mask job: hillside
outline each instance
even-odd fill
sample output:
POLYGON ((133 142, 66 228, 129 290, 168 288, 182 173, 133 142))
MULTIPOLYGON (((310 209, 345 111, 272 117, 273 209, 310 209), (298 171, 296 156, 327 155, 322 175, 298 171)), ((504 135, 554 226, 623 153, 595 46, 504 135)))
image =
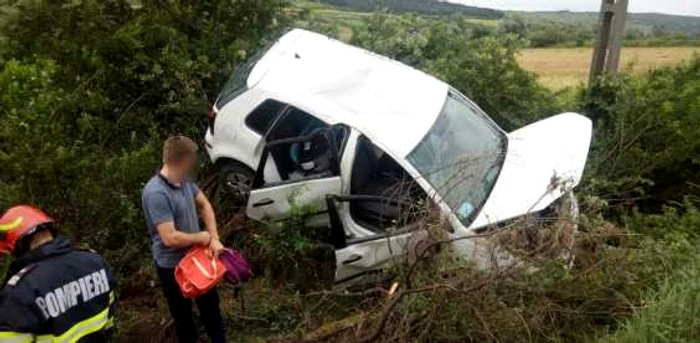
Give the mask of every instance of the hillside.
MULTIPOLYGON (((459 14, 486 19, 502 19, 505 12, 498 10, 433 0, 319 0, 319 2, 350 10, 364 12, 370 12, 380 9, 385 8, 392 12, 401 13, 409 12, 427 15, 442 15, 459 14)), ((676 15, 657 13, 631 13, 629 16, 628 29, 637 31, 647 34, 663 32, 673 34, 700 35, 700 17, 676 15)), ((539 12, 507 11, 531 21, 539 21, 544 20, 566 24, 593 28, 598 18, 598 12, 545 11, 539 12)))
POLYGON ((504 12, 497 10, 438 1, 432 0, 320 0, 320 2, 336 6, 364 12, 371 12, 381 8, 385 8, 392 12, 404 13, 405 12, 410 12, 429 15, 442 15, 459 14, 471 16, 476 18, 491 19, 499 19, 504 16, 504 12))
MULTIPOLYGON (((630 13, 628 21, 628 29, 634 29, 646 33, 651 33, 656 30, 673 34, 677 34, 700 35, 700 17, 672 15, 657 13, 630 13)), ((538 21, 544 20, 579 26, 587 26, 593 28, 598 19, 598 13, 594 12, 571 12, 567 11, 547 12, 508 12, 520 16, 527 20, 538 21)))

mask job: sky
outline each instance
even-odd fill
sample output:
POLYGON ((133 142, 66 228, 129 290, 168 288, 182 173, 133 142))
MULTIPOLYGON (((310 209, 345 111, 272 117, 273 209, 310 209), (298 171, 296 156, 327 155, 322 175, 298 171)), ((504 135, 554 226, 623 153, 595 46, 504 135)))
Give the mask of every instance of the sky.
MULTIPOLYGON (((506 10, 543 11, 561 10, 580 11, 598 11, 600 8, 601 0, 448 0, 452 2, 463 3, 469 5, 506 10)), ((700 0, 629 0, 630 6, 629 12, 653 12, 684 15, 691 15, 700 16, 700 0)))

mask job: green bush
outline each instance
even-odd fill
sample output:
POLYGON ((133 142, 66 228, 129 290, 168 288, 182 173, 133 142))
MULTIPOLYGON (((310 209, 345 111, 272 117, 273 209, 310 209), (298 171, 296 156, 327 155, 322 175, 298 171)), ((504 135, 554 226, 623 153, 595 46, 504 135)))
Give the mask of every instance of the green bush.
POLYGON ((265 44, 265 39, 282 28, 277 19, 281 2, 273 0, 171 2, 111 0, 49 1, 15 1, 3 8, 0 27, 4 39, 0 52, 0 160, 4 168, 0 176, 0 209, 19 203, 34 203, 59 219, 62 232, 100 251, 121 275, 128 275, 150 258, 147 247, 148 237, 140 208, 140 189, 158 166, 161 141, 170 134, 183 133, 200 140, 209 105, 235 64, 265 44))
POLYGON ((246 254, 265 278, 286 288, 306 291, 327 288, 334 284, 336 263, 334 247, 330 244, 331 240, 331 231, 325 227, 311 227, 307 225, 318 211, 316 208, 298 205, 295 200, 298 195, 292 195, 289 200, 292 207, 290 216, 282 221, 266 221, 260 225, 255 225, 248 234, 250 238, 245 250, 246 254))
POLYGON ((592 193, 600 195, 609 200, 610 205, 623 207, 638 206, 644 211, 657 211, 670 201, 682 202, 686 196, 697 196, 700 173, 700 164, 698 158, 700 151, 700 118, 697 114, 700 109, 700 56, 691 60, 678 66, 653 70, 643 77, 635 77, 626 75, 602 78, 587 90, 582 90, 580 96, 581 108, 594 122, 595 132, 587 172, 592 193))
MULTIPOLYGON (((303 337, 308 340, 327 342, 385 341, 408 342, 580 342, 617 328, 622 321, 635 315, 639 309, 649 306, 649 295, 669 289, 668 280, 677 280, 676 276, 697 258, 697 240, 669 231, 662 239, 640 234, 651 225, 662 225, 671 220, 682 223, 695 223, 700 217, 697 212, 689 210, 683 214, 668 212, 665 218, 656 217, 641 221, 630 221, 629 227, 621 228, 594 217, 586 217, 576 248, 578 257, 573 268, 569 269, 556 262, 541 261, 495 271, 482 271, 452 254, 448 246, 411 268, 410 284, 402 278, 395 278, 399 289, 392 295, 388 295, 388 284, 384 290, 373 288, 359 292, 319 292, 301 296, 289 296, 297 302, 298 311, 285 310, 273 321, 293 319, 300 325, 281 333, 280 341, 303 337)), ((665 331, 687 332, 688 342, 698 338, 693 328, 677 328, 670 316, 656 327, 665 331)), ((693 303, 669 305, 684 308, 686 314, 696 310, 693 303)), ((680 292, 687 299, 694 299, 694 292, 680 292)), ((696 318, 684 317, 680 322, 691 324, 696 318)))

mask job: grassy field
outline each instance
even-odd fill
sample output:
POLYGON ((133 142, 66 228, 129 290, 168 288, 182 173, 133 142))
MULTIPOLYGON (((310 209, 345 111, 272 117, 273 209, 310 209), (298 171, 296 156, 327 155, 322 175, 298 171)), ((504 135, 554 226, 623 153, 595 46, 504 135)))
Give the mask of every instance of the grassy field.
MULTIPOLYGON (((587 81, 592 55, 592 48, 544 48, 542 49, 525 49, 518 59, 522 67, 539 75, 541 82, 551 89, 558 90, 587 81)), ((695 53, 700 54, 700 47, 623 47, 621 69, 637 73, 642 73, 653 68, 675 64, 690 57, 695 53)))

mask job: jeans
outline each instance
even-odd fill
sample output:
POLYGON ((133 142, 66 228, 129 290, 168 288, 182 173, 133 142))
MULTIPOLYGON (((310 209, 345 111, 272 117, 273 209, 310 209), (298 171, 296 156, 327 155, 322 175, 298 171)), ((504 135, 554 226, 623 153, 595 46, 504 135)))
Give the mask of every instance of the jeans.
MULTIPOLYGON (((157 266, 157 272, 160 279, 165 298, 167 299, 169 310, 173 319, 175 324, 175 328, 179 343, 196 343, 198 339, 197 330, 193 319, 192 302, 183 296, 175 279, 174 269, 168 268, 162 268, 157 266)), ((213 290, 195 299, 200 314, 201 320, 212 343, 225 343, 226 341, 222 318, 219 306, 219 299, 216 287, 213 290)))

